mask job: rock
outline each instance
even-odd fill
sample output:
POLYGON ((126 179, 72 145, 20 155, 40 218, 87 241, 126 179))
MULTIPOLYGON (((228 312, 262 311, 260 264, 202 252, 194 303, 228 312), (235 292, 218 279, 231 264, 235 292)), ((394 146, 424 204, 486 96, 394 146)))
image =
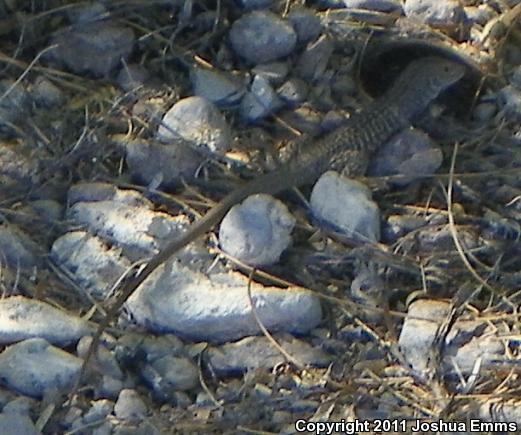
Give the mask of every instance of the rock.
POLYGON ((30 238, 25 232, 12 225, 7 226, 0 226, 0 254, 4 262, 6 262, 8 266, 14 269, 20 268, 25 269, 29 269, 35 267, 38 263, 38 258, 34 255, 39 252, 39 247, 30 238))
POLYGON ((37 398, 42 398, 45 394, 57 391, 63 391, 71 388, 79 373, 82 363, 81 359, 51 345, 46 340, 39 338, 32 338, 8 347, 0 354, 0 378, 8 387, 26 395, 37 398))
POLYGON ((288 20, 292 25, 297 35, 298 42, 303 44, 316 39, 322 31, 322 24, 320 18, 315 12, 315 11, 309 8, 298 6, 292 7, 287 17, 288 20))
POLYGON ((310 206, 313 214, 319 221, 324 221, 338 231, 346 233, 351 237, 360 238, 367 241, 376 242, 380 237, 380 215, 377 204, 372 201, 369 189, 361 183, 341 176, 337 172, 329 171, 322 175, 313 188, 310 200, 310 206))
POLYGON ((249 197, 241 203, 232 207, 221 222, 219 230, 219 242, 223 250, 234 257, 252 266, 263 266, 275 263, 279 260, 281 254, 291 242, 291 234, 296 221, 287 208, 282 202, 268 195, 258 194, 249 197))
POLYGON ((191 69, 190 77, 195 95, 203 98, 221 107, 225 107, 235 105, 243 96, 245 92, 245 86, 238 78, 217 69, 212 69, 197 67, 191 69))
POLYGON ((449 29, 454 28, 465 20, 465 14, 463 8, 458 0, 406 0, 404 6, 404 12, 407 17, 415 19, 434 27, 449 29))
POLYGON ((173 234, 178 234, 186 227, 188 220, 183 216, 173 217, 165 213, 151 211, 142 207, 135 207, 109 200, 110 201, 84 202, 75 203, 67 212, 67 217, 77 225, 81 225, 104 240, 122 249, 123 254, 132 261, 139 260, 143 257, 157 251, 172 238, 173 234))
POLYGON ((168 145, 142 140, 131 140, 125 141, 126 161, 131 177, 139 184, 155 188, 173 188, 179 186, 182 178, 185 181, 192 179, 203 159, 203 157, 181 140, 174 140, 168 145), (142 162, 147 162, 146 166, 142 162))
POLYGON ((199 371, 196 365, 189 359, 185 357, 179 357, 172 355, 166 355, 145 364, 140 370, 140 375, 144 380, 153 390, 156 398, 161 401, 170 400, 174 397, 176 392, 191 390, 199 386, 199 371))
POLYGON ((138 422, 146 417, 148 409, 145 403, 136 390, 128 389, 123 389, 120 393, 117 401, 114 407, 114 413, 117 418, 122 420, 126 420, 130 422, 138 422))
POLYGON ((293 78, 288 80, 278 88, 277 92, 280 98, 291 106, 297 106, 304 102, 308 94, 309 90, 307 83, 303 80, 297 78, 293 78))
MULTIPOLYGON (((37 173, 39 166, 36 158, 31 157, 27 149, 17 143, 10 143, 2 141, 0 143, 0 186, 8 186, 10 194, 18 190, 27 190, 31 187, 33 183, 37 183, 38 177, 37 173)), ((0 101, 0 119, 6 119, 2 113, 2 104, 0 101)), ((0 131, 2 127, 0 122, 0 131)))
POLYGON ((157 134, 159 140, 166 142, 172 139, 180 137, 201 147, 207 147, 210 151, 222 154, 229 150, 231 146, 232 138, 230 129, 225 119, 219 111, 212 103, 205 99, 200 97, 189 97, 180 100, 169 109, 163 118, 157 134))
POLYGON ((90 333, 92 329, 86 321, 78 317, 70 315, 44 302, 22 296, 12 296, 0 300, 0 343, 7 344, 31 338, 44 338, 51 343, 63 346, 76 342, 84 335, 90 333))
POLYGON ((82 419, 82 424, 86 425, 103 420, 107 417, 113 412, 114 408, 114 402, 106 399, 99 399, 91 402, 91 406, 89 410, 85 414, 82 419))
POLYGON ((399 1, 393 0, 343 0, 345 7, 349 9, 363 9, 380 12, 389 13, 397 13, 402 14, 403 10, 401 5, 399 1))
POLYGON ((274 2, 274 0, 239 0, 238 2, 243 8, 247 10, 262 9, 266 9, 270 7, 274 2))
POLYGON ((492 398, 487 400, 479 406, 478 414, 480 419, 487 422, 499 422, 506 423, 508 427, 505 432, 517 433, 521 424, 521 404, 518 398, 506 399, 500 399, 492 398))
POLYGON ((496 11, 490 6, 486 4, 482 4, 477 6, 470 6, 464 7, 464 11, 467 18, 469 22, 480 25, 480 26, 484 26, 495 17, 497 16, 496 11))
MULTIPOLYGON (((237 339, 250 335, 260 333, 259 327, 252 315, 248 295, 248 282, 242 275, 235 273, 223 273, 213 274, 208 277, 167 260, 132 296, 127 303, 136 321, 150 330, 159 333, 171 332, 189 340, 221 342, 237 339)), ((298 289, 283 289, 267 287, 252 282, 251 288, 253 303, 264 326, 272 331, 283 331, 304 334, 316 326, 322 320, 322 312, 319 298, 311 293, 298 289)))
POLYGON ((246 14, 233 23, 229 35, 231 44, 234 51, 240 56, 252 64, 256 64, 270 62, 288 56, 295 48, 297 40, 297 36, 292 26, 275 14, 267 11, 255 11, 246 14))
POLYGON ((307 81, 316 81, 322 78, 326 70, 330 58, 333 52, 334 48, 332 40, 325 36, 323 36, 312 44, 308 45, 300 57, 296 66, 295 71, 298 75, 298 76, 307 81))
POLYGON ((450 304, 444 301, 428 300, 417 300, 409 305, 408 312, 401 331, 399 339, 399 346, 405 358, 415 371, 419 373, 425 373, 428 367, 431 351, 431 347, 433 343, 440 325, 449 313, 450 309, 450 304))
POLYGON ((136 64, 124 64, 120 70, 116 79, 116 82, 121 89, 126 92, 134 92, 143 87, 147 81, 150 75, 147 69, 145 69, 142 65, 136 64))
POLYGON ((61 89, 56 86, 53 82, 47 79, 43 76, 39 76, 36 80, 33 87, 32 92, 32 96, 36 104, 41 107, 49 108, 53 108, 62 106, 65 100, 65 97, 61 89))
POLYGON ((121 255, 121 249, 108 246, 103 240, 84 231, 72 231, 62 236, 55 241, 51 250, 51 257, 55 263, 70 272, 76 282, 96 300, 105 300, 110 294, 113 287, 131 266, 131 262, 121 255))
POLYGON ((28 416, 24 416, 3 412, 0 415, 0 433, 8 435, 39 435, 42 433, 38 430, 37 430, 34 424, 28 416))
POLYGON ((70 20, 75 23, 89 23, 89 22, 101 20, 107 17, 109 13, 108 12, 106 7, 100 2, 93 1, 88 3, 75 5, 75 7, 66 9, 67 14, 70 20))
POLYGON ((392 182, 398 185, 403 185, 422 178, 422 177, 434 174, 441 165, 443 160, 442 152, 435 142, 430 139, 428 135, 417 130, 406 130, 395 135, 382 147, 373 160, 368 169, 368 173, 373 176, 383 176, 402 175, 404 176, 392 182))
POLYGON ((114 201, 123 204, 134 207, 144 207, 149 209, 153 209, 153 204, 140 193, 134 190, 117 188, 114 184, 101 182, 81 182, 71 186, 68 192, 68 205, 72 206, 80 202, 114 201))
POLYGON ((83 23, 69 30, 54 36, 49 44, 58 46, 51 51, 51 56, 58 62, 75 73, 80 74, 90 74, 97 77, 105 77, 119 65, 122 58, 126 60, 132 51, 134 43, 134 33, 132 29, 107 22, 94 21, 83 23))
POLYGON ((283 62, 280 61, 276 62, 272 62, 268 63, 260 64, 252 68, 251 72, 256 76, 260 76, 267 80, 270 85, 276 86, 280 85, 289 72, 289 67, 288 62, 283 62))
MULTIPOLYGON (((261 369, 270 369, 287 361, 284 355, 280 353, 266 337, 248 337, 237 342, 225 344, 218 347, 210 347, 207 352, 207 356, 208 362, 216 373, 223 376, 236 375, 250 370, 261 369)), ((330 364, 331 358, 320 349, 314 347, 303 341, 284 334, 282 334, 274 337, 284 350, 302 364, 307 366, 320 367, 325 367, 330 364)))
POLYGON ((255 76, 250 90, 241 101, 240 109, 241 115, 243 118, 251 122, 256 122, 280 109, 284 105, 271 85, 265 77, 261 75, 255 76))
POLYGON ((395 243, 399 239, 409 233, 428 224, 425 218, 413 215, 390 215, 385 222, 383 228, 383 241, 390 244, 395 243))

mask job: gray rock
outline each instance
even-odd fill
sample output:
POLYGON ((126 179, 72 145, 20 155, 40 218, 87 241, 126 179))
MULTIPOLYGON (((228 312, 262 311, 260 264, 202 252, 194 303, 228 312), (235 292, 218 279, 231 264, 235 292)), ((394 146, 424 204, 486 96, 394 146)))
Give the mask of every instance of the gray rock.
POLYGON ((272 62, 268 63, 260 64, 256 66, 252 69, 252 73, 257 76, 261 76, 265 78, 271 85, 275 86, 280 85, 289 72, 289 67, 288 62, 278 61, 280 62, 272 62))
POLYGON ((0 354, 0 379, 10 388, 32 397, 41 398, 46 394, 71 388, 79 373, 82 364, 82 360, 58 348, 52 346, 45 339, 35 338, 26 340, 8 347, 0 354))
POLYGON ((404 10, 405 14, 408 18, 413 18, 431 26, 441 28, 453 28, 465 20, 465 14, 460 2, 456 0, 405 0, 404 10))
POLYGON ((55 223, 59 221, 63 218, 64 206, 59 202, 54 200, 48 199, 41 199, 28 202, 26 206, 21 209, 29 214, 36 214, 41 219, 45 221, 55 223))
POLYGON ((93 401, 90 408, 83 417, 83 424, 88 424, 99 421, 104 419, 112 413, 114 408, 114 402, 106 399, 102 399, 93 401))
POLYGON ((98 201, 96 202, 80 202, 73 205, 67 212, 68 218, 77 225, 83 225, 104 240, 121 248, 125 256, 132 260, 138 260, 145 256, 158 251, 170 238, 184 229, 189 221, 183 216, 173 217, 165 213, 152 211, 141 207, 134 207, 114 201, 98 201))
MULTIPOLYGON (((97 350, 95 360, 97 369, 106 377, 118 380, 123 380, 124 376, 123 372, 119 366, 114 354, 104 346, 99 346, 97 350)), ((77 349, 77 353, 80 358, 84 359, 92 343, 92 336, 85 336, 78 342, 77 349)))
POLYGON ((140 184, 156 188, 171 188, 179 186, 181 178, 186 181, 192 179, 203 159, 203 157, 180 139, 176 139, 167 145, 143 140, 129 140, 125 141, 126 160, 128 168, 133 180, 140 184), (147 162, 146 166, 142 162, 147 162))
POLYGON ((493 102, 483 102, 476 105, 474 109, 473 116, 477 121, 481 122, 485 122, 489 121, 496 115, 497 111, 497 105, 493 102))
POLYGON ((68 192, 68 204, 71 206, 79 202, 113 201, 130 206, 139 207, 144 207, 149 209, 153 209, 153 204, 140 193, 134 190, 126 189, 120 189, 113 184, 101 182, 81 182, 71 186, 68 192))
POLYGON ((146 417, 148 409, 145 403, 136 390, 130 389, 123 389, 120 393, 114 408, 114 413, 117 418, 131 422, 138 422, 146 417))
POLYGON ((385 242, 392 243, 396 242, 400 238, 409 233, 428 224, 428 222, 423 217, 411 215, 390 215, 385 222, 383 229, 383 238, 385 242))
POLYGON ((169 109, 163 118, 157 134, 159 140, 166 142, 172 139, 180 137, 199 146, 207 147, 211 152, 224 153, 230 149, 232 140, 231 131, 225 119, 218 109, 209 101, 200 97, 189 97, 180 100, 169 109))
POLYGON ((53 82, 47 79, 43 76, 39 76, 35 82, 32 91, 32 96, 37 105, 48 108, 52 108, 62 106, 65 100, 65 97, 61 89, 56 86, 53 82))
POLYGON ((199 371, 196 365, 188 358, 171 355, 166 355, 148 363, 143 366, 140 371, 140 375, 144 380, 153 390, 156 398, 162 401, 166 400, 170 400, 174 397, 176 392, 191 390, 199 386, 199 371))
MULTIPOLYGON (((18 123, 31 114, 30 108, 31 100, 30 95, 21 83, 16 83, 12 80, 8 79, 0 80, 0 132, 7 132, 11 133, 14 131, 12 127, 16 127, 18 123)), ((1 150, 0 152, 0 159, 1 157, 1 150)))
POLYGON ((131 266, 131 262, 121 255, 121 249, 108 246, 103 240, 84 231, 72 231, 58 238, 53 244, 51 251, 51 257, 55 263, 69 272, 77 283, 91 295, 95 300, 105 300, 109 295, 114 285, 131 266))
POLYGON ((297 36, 292 26, 275 14, 267 11, 255 11, 244 15, 233 23, 229 35, 231 44, 233 49, 237 54, 253 64, 265 63, 285 57, 292 53, 296 45, 297 40, 297 36))
MULTIPOLYGON (((266 337, 248 337, 234 343, 230 343, 217 347, 210 347, 207 352, 208 361, 214 371, 220 375, 234 375, 261 368, 266 369, 272 368, 287 361, 284 355, 281 354, 266 337)), ((316 348, 301 340, 285 334, 275 335, 276 341, 280 344, 282 348, 298 361, 304 365, 318 367, 325 367, 330 364, 331 358, 320 349, 316 348)))
MULTIPOLYGON (((437 228, 434 223, 434 226, 429 226, 418 230, 415 239, 416 249, 420 252, 428 252, 432 253, 436 252, 449 251, 454 249, 454 242, 450 230, 447 228, 437 228)), ((465 228, 458 228, 458 237, 462 246, 466 249, 470 250, 479 248, 480 244, 480 240, 476 233, 465 228)))
POLYGON ((68 345, 78 340, 84 335, 92 331, 87 322, 79 317, 73 316, 44 302, 20 296, 12 296, 0 300, 0 343, 6 344, 31 338, 41 337, 54 344, 61 345, 68 345))
POLYGON ((333 41, 324 35, 317 41, 307 47, 300 57, 296 67, 295 72, 302 78, 309 81, 315 81, 321 78, 326 70, 329 61, 334 49, 333 41))
POLYGON ((250 196, 240 204, 234 206, 226 215, 222 221, 219 230, 219 243, 223 250, 234 257, 252 266, 263 266, 275 263, 279 260, 281 253, 291 244, 291 234, 296 221, 287 208, 282 202, 268 195, 259 194, 250 196))
POLYGON ((404 185, 428 175, 434 174, 441 165, 443 160, 443 156, 440 149, 432 139, 426 134, 414 129, 412 130, 405 130, 395 135, 382 147, 373 160, 368 169, 369 174, 375 176, 380 176, 399 175, 404 176, 392 182, 398 185, 404 185))
POLYGON ((37 430, 34 424, 28 416, 24 416, 8 413, 2 412, 0 415, 0 433, 7 435, 39 435, 42 433, 38 430, 37 430))
POLYGON ((387 13, 403 13, 402 7, 399 1, 393 0, 343 0, 345 7, 349 9, 363 9, 387 13))
POLYGON ((322 31, 322 24, 320 19, 313 9, 297 6, 296 7, 292 7, 287 17, 288 20, 292 25, 297 35, 297 39, 299 43, 306 43, 316 39, 322 31))
POLYGON ((35 267, 38 263, 38 259, 35 254, 38 253, 39 249, 37 245, 30 238, 26 233, 12 225, 7 226, 0 226, 0 257, 9 267, 27 269, 35 267))
POLYGON ((134 64, 124 64, 120 70, 116 79, 116 81, 119 87, 126 92, 131 92, 135 91, 144 86, 150 75, 147 69, 145 69, 142 65, 134 64))
POLYGON ((283 105, 283 103, 278 96, 267 79, 261 75, 255 76, 250 90, 241 101, 240 109, 241 115, 243 118, 251 122, 255 122, 279 110, 283 105))
POLYGON ((6 404, 2 411, 7 414, 17 414, 21 416, 30 416, 31 412, 34 412, 38 410, 39 402, 35 399, 24 396, 19 396, 6 404))
POLYGON ((126 59, 132 51, 134 43, 134 33, 132 29, 116 25, 109 22, 102 22, 96 21, 81 24, 67 31, 53 37, 50 45, 58 45, 52 50, 51 55, 55 60, 75 73, 82 74, 86 73, 98 77, 105 77, 120 64, 122 58, 126 59))
POLYGON ((359 182, 345 178, 333 171, 329 171, 322 175, 313 188, 310 200, 310 205, 313 215, 321 221, 325 221, 335 229, 345 233, 352 237, 375 242, 380 239, 380 214, 377 204, 371 200, 371 192, 366 186, 359 182))
POLYGON ((238 2, 243 8, 248 10, 263 9, 269 8, 274 2, 274 0, 239 0, 238 2))
POLYGON ((297 78, 293 78, 288 80, 279 87, 277 91, 279 97, 287 103, 292 106, 297 106, 304 102, 308 94, 309 90, 307 83, 303 80, 297 78))
MULTIPOLYGON (((261 332, 252 315, 248 294, 248 280, 238 273, 227 273, 213 274, 208 277, 172 262, 168 261, 157 270, 132 296, 127 303, 136 321, 154 332, 172 332, 192 340, 222 342, 237 339, 261 332)), ((271 331, 284 331, 303 334, 315 327, 322 320, 322 312, 319 298, 309 292, 299 289, 283 289, 266 287, 252 282, 251 289, 254 306, 263 324, 271 331)))
POLYGON ((193 88, 196 95, 205 99, 219 106, 224 107, 236 104, 243 96, 246 90, 244 84, 236 77, 217 69, 211 69, 198 67, 191 70, 190 77, 193 88))
POLYGON ((464 7, 464 11, 468 21, 477 24, 481 26, 485 25, 497 15, 496 11, 490 6, 486 4, 482 4, 477 6, 470 6, 464 7))
POLYGON ((423 373, 427 370, 431 353, 430 350, 441 322, 445 319, 450 310, 450 304, 444 301, 428 300, 417 300, 410 304, 399 338, 399 346, 405 358, 415 371, 419 373, 423 373))

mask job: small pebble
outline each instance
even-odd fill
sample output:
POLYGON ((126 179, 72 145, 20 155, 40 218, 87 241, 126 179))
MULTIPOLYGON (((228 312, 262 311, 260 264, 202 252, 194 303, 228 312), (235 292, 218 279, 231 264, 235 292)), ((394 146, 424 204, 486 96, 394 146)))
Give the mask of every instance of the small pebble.
POLYGON ((256 75, 249 91, 245 96, 241 102, 240 108, 241 116, 245 119, 251 122, 256 122, 280 109, 283 105, 283 103, 267 79, 261 75, 256 75))
MULTIPOLYGON (((127 304, 136 321, 150 330, 157 333, 172 332, 183 338, 195 341, 225 342, 260 333, 259 327, 251 313, 251 307, 248 295, 248 283, 245 277, 237 273, 216 273, 208 276, 169 261, 160 267, 159 271, 148 279, 131 297, 127 304)), ((266 287, 253 282, 251 288, 253 303, 262 322, 269 330, 304 334, 316 326, 322 320, 322 311, 319 297, 301 289, 266 287)))
MULTIPOLYGON (((30 109, 31 100, 30 95, 21 83, 16 83, 12 80, 8 79, 2 79, 0 82, 0 96, 2 96, 0 103, 0 132, 4 132, 11 133, 10 123, 16 125, 31 113, 31 107, 30 109)), ((0 149, 0 163, 2 158, 2 154, 0 149)), ((4 172, 1 168, 0 172, 4 172)))
POLYGON ((268 11, 255 11, 246 14, 233 23, 229 35, 231 44, 234 51, 240 56, 249 62, 255 64, 270 62, 287 56, 292 53, 295 48, 297 40, 297 36, 292 26, 275 14, 268 11))
POLYGON ((209 101, 201 97, 188 97, 180 100, 171 107, 164 116, 161 124, 157 133, 158 139, 164 142, 180 137, 198 146, 207 147, 210 151, 222 154, 231 149, 232 137, 230 129, 225 119, 218 109, 209 101))
POLYGON ((236 77, 217 69, 211 69, 198 67, 192 69, 190 73, 190 79, 194 90, 194 94, 207 100, 215 104, 220 107, 225 107, 234 105, 242 98, 245 92, 245 85, 236 77))
POLYGON ((276 86, 280 85, 283 81, 287 75, 289 71, 289 66, 287 62, 272 62, 268 63, 260 64, 256 66, 251 70, 254 75, 258 75, 264 77, 271 85, 276 86))
POLYGON ((145 418, 148 412, 148 409, 145 403, 136 390, 128 389, 123 389, 120 393, 118 398, 114 406, 114 414, 119 419, 135 423, 145 418))
POLYGON ((0 355, 0 377, 5 385, 23 394, 40 399, 46 394, 56 391, 63 391, 71 388, 79 373, 83 360, 49 344, 45 339, 33 338, 17 343, 6 348, 0 355))
POLYGON ((428 224, 428 222, 423 217, 411 215, 390 215, 384 223, 383 230, 382 239, 389 244, 395 243, 399 239, 409 233, 428 224))
POLYGON ((108 201, 110 200, 130 206, 138 207, 153 208, 152 202, 147 199, 140 193, 134 190, 128 189, 119 189, 114 184, 101 182, 79 182, 70 187, 67 198, 69 207, 80 202, 87 202, 108 201))
POLYGON ((241 261, 253 266, 266 266, 277 262, 281 254, 291 242, 291 234, 296 221, 287 208, 282 202, 268 195, 258 194, 249 197, 241 203, 232 207, 221 222, 219 232, 219 243, 224 251, 241 261))
POLYGON ((13 296, 0 299, 0 344, 7 344, 31 338, 44 338, 51 343, 63 346, 77 341, 84 335, 90 333, 91 329, 86 321, 46 303, 35 299, 30 299, 23 296, 13 296))
POLYGON ((52 49, 51 56, 58 62, 77 74, 90 74, 97 77, 105 77, 119 65, 122 59, 128 58, 133 48, 135 36, 131 28, 119 26, 105 21, 95 21, 85 23, 53 37, 50 45, 56 45, 56 48, 52 49))
POLYGON ((500 90, 499 94, 501 100, 503 104, 503 109, 505 114, 509 119, 513 121, 517 121, 521 120, 521 91, 512 85, 508 85, 500 90))
POLYGON ((304 80, 296 78, 291 78, 282 84, 277 90, 278 96, 288 104, 292 106, 297 106, 304 102, 309 92, 309 88, 307 84, 304 80))
POLYGON ((322 175, 313 188, 310 200, 310 205, 313 215, 320 221, 324 221, 335 229, 346 233, 351 237, 373 242, 379 241, 380 235, 380 214, 377 204, 371 200, 371 194, 368 188, 360 182, 343 177, 331 170, 322 175))
POLYGON ((38 263, 38 258, 34 255, 39 252, 39 247, 30 238, 28 234, 12 225, 5 226, 0 226, 0 251, 3 262, 7 263, 8 266, 15 269, 18 268, 27 269, 35 267, 38 263))

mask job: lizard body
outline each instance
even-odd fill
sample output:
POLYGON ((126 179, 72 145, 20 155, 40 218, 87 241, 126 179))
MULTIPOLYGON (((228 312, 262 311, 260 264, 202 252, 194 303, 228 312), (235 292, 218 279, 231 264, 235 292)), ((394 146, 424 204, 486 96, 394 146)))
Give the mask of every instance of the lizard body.
POLYGON ((295 158, 272 172, 262 175, 229 193, 202 218, 190 226, 188 230, 170 242, 156 255, 151 259, 141 271, 124 283, 120 292, 100 323, 85 357, 79 378, 81 378, 88 362, 94 353, 104 330, 116 315, 121 307, 142 282, 160 265, 186 245, 213 228, 224 216, 230 208, 250 195, 257 193, 275 194, 288 189, 313 182, 329 169, 344 169, 344 173, 349 176, 363 175, 370 156, 391 136, 409 125, 412 119, 419 114, 445 89, 462 78, 465 71, 463 66, 452 61, 433 57, 425 57, 412 62, 408 65, 388 91, 350 119, 347 124, 329 133, 314 141, 306 141, 296 154, 295 158))

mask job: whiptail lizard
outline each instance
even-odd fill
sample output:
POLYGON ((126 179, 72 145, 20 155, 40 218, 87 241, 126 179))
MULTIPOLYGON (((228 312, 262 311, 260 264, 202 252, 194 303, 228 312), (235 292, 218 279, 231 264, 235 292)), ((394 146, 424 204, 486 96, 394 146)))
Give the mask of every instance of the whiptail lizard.
POLYGON ((343 126, 314 141, 305 141, 290 163, 284 164, 275 171, 264 174, 229 193, 202 218, 191 225, 187 231, 171 241, 156 255, 147 264, 142 271, 132 277, 122 285, 121 291, 100 323, 85 357, 79 376, 80 381, 88 362, 96 350, 103 332, 122 306, 143 281, 160 265, 185 246, 213 228, 224 216, 230 208, 250 195, 258 193, 275 194, 293 187, 297 187, 313 182, 328 169, 343 170, 349 176, 363 175, 370 157, 380 145, 397 132, 410 125, 411 120, 424 111, 427 107, 442 91, 462 78, 466 69, 458 63, 437 57, 425 57, 411 62, 400 75, 390 89, 360 112, 356 114, 343 126))

